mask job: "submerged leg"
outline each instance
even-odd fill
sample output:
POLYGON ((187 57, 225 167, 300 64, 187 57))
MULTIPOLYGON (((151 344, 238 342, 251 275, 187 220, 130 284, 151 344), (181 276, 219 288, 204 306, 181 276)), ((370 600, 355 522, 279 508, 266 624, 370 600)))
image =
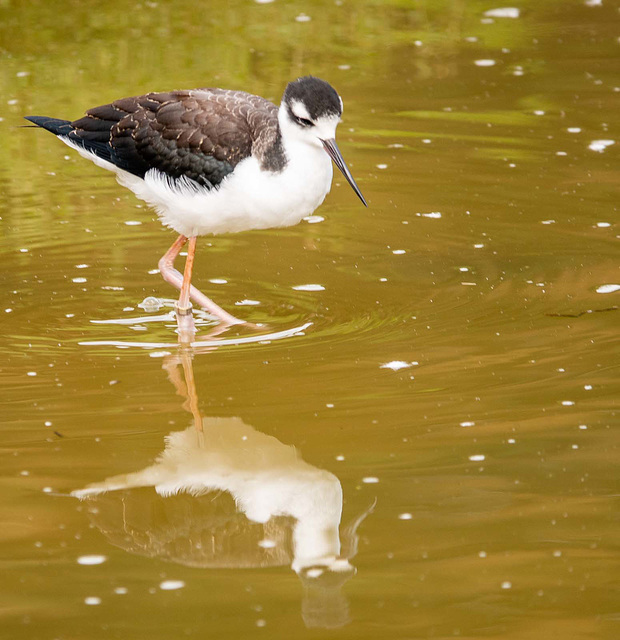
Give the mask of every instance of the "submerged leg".
POLYGON ((196 244, 196 237, 189 238, 190 248, 188 254, 184 276, 174 268, 174 262, 183 247, 189 240, 181 234, 160 260, 158 265, 161 274, 165 281, 181 291, 181 295, 177 308, 178 313, 187 313, 191 308, 189 303, 190 299, 198 305, 227 325, 242 324, 244 323, 230 314, 220 307, 191 284, 191 275, 196 244))

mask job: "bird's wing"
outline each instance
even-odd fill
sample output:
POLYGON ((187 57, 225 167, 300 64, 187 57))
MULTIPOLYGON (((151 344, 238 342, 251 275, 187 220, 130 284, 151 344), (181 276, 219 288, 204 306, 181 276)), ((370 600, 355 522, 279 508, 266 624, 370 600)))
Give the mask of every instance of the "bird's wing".
POLYGON ((175 179, 184 176, 208 188, 216 186, 230 173, 239 162, 254 152, 259 154, 278 141, 277 107, 265 99, 242 92, 217 89, 197 89, 197 90, 151 93, 136 97, 126 98, 89 110, 84 117, 71 123, 73 130, 69 138, 95 153, 104 144, 108 160, 121 169, 142 177, 151 169, 156 169, 175 179))

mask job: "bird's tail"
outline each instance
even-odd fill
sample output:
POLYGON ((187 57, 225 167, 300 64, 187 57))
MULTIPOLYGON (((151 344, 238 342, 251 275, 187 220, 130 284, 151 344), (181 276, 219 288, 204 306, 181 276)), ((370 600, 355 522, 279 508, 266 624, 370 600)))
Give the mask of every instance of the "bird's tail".
POLYGON ((55 118, 38 116, 25 116, 25 119, 40 127, 45 129, 56 135, 68 136, 73 131, 73 127, 70 121, 55 118))

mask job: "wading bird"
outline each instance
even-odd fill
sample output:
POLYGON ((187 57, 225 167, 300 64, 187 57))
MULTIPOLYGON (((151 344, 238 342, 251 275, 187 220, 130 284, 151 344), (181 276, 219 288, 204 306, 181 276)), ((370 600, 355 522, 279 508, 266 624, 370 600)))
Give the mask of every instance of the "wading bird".
POLYGON ((212 88, 156 93, 121 99, 89 110, 84 117, 74 121, 28 115, 29 121, 53 133, 65 143, 99 166, 115 172, 119 182, 155 209, 163 223, 180 235, 158 263, 164 279, 181 291, 176 308, 180 328, 182 316, 191 316, 191 299, 227 325, 242 323, 192 286, 191 279, 197 236, 294 225, 317 208, 330 190, 333 172, 330 158, 343 174, 362 202, 367 205, 336 144, 335 134, 342 112, 342 100, 332 86, 318 78, 306 76, 289 83, 284 92, 280 107, 261 97, 241 91, 212 88), (174 261, 187 242, 188 251, 183 277, 174 267, 174 261))

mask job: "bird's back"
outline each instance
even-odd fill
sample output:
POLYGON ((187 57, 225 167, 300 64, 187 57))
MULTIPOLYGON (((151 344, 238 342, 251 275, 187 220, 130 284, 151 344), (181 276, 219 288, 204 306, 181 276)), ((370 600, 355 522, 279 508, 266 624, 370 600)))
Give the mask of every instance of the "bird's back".
POLYGON ((28 117, 32 122, 47 129, 120 169, 142 178, 150 169, 156 169, 173 179, 188 178, 209 189, 220 184, 239 162, 253 154, 269 170, 278 170, 278 159, 282 154, 273 152, 280 145, 276 106, 263 98, 240 91, 206 88, 192 90, 151 93, 122 99, 88 110, 85 116, 72 122, 50 118, 28 117))

